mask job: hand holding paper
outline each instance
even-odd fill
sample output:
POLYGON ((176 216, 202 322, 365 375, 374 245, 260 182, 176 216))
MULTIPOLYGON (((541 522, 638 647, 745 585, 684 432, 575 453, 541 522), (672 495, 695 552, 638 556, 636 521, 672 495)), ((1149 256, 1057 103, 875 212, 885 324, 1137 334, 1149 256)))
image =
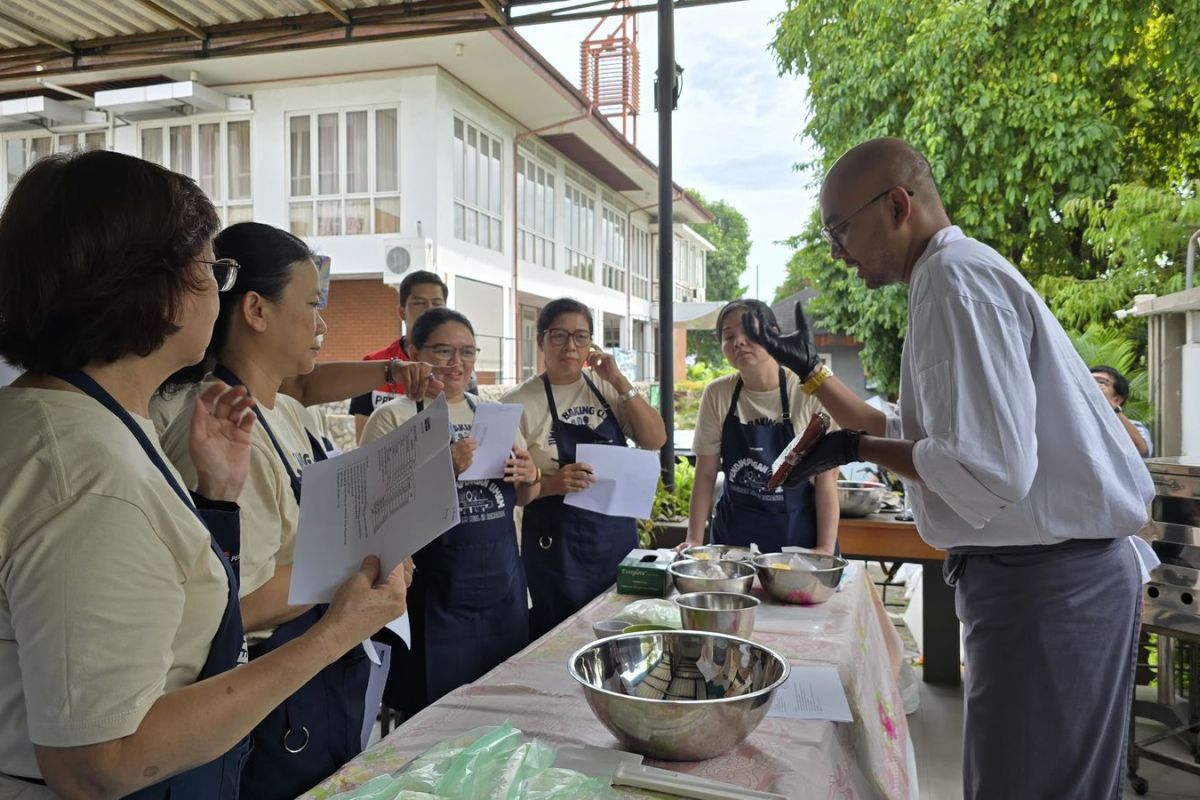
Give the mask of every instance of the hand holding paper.
POLYGON ((505 463, 510 457, 523 410, 523 406, 511 404, 481 404, 476 408, 470 438, 477 442, 470 466, 458 476, 460 480, 501 479, 505 474, 505 463))
POLYGON ((645 518, 650 517, 660 469, 657 452, 607 445, 580 444, 577 448, 576 461, 591 465, 595 480, 588 488, 567 495, 564 504, 586 509, 610 516, 645 518))

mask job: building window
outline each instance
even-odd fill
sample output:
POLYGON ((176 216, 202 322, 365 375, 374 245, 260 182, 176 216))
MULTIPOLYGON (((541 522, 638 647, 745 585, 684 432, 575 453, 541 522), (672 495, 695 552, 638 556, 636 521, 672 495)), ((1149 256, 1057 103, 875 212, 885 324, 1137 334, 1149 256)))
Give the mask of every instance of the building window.
POLYGON ((633 296, 643 299, 650 299, 651 295, 650 287, 651 283, 650 266, 652 261, 651 252, 651 238, 648 232, 634 226, 632 232, 631 268, 630 272, 631 292, 633 296))
POLYGON ((564 219, 565 225, 566 273, 589 282, 594 282, 595 222, 595 200, 580 188, 568 182, 564 189, 565 208, 564 219))
POLYGON ((7 192, 10 193, 23 173, 36 161, 53 153, 65 153, 106 149, 107 143, 107 131, 101 130, 81 133, 57 134, 41 133, 21 135, 6 138, 4 147, 5 169, 7 180, 7 192))
POLYGON ((603 285, 611 289, 624 292, 626 287, 626 221, 622 213, 606 205, 602 209, 603 275, 603 285))
POLYGON ((250 167, 250 121, 242 120, 143 125, 139 131, 140 154, 143 158, 193 178, 212 202, 226 225, 253 219, 250 167))
POLYGON ((502 146, 499 138, 457 117, 454 121, 453 177, 454 181, 454 230, 456 238, 494 250, 501 251, 503 246, 502 175, 502 146))
POLYGON ((603 346, 606 350, 610 350, 621 347, 621 325, 623 318, 617 315, 605 313, 603 321, 603 346))
POLYGON ((518 157, 517 195, 520 258, 553 270, 555 264, 555 177, 553 171, 521 153, 518 157))
POLYGON ((299 236, 362 235, 400 232, 399 129, 399 109, 394 106, 374 107, 288 115, 289 218, 291 232, 299 236))

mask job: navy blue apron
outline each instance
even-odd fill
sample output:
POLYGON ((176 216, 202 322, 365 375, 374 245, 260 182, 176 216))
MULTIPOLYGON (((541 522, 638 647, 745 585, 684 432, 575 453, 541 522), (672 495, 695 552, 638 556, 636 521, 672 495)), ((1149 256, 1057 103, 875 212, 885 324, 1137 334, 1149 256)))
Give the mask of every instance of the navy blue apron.
MULTIPOLYGON (((302 794, 335 772, 362 750, 361 736, 370 663, 363 648, 355 647, 321 671, 270 713, 253 731, 254 751, 242 774, 242 793, 253 800, 290 799, 302 794)), ((251 646, 249 654, 252 660, 273 651, 306 633, 326 613, 326 605, 318 605, 296 618, 278 626, 269 638, 251 646)), ((255 405, 254 410, 287 473, 298 506, 301 498, 301 478, 292 468, 282 448, 259 407, 255 405)), ((218 365, 214 370, 214 376, 234 387, 242 383, 228 368, 218 365)), ((306 430, 315 460, 325 460, 324 447, 306 430)))
MULTIPOLYGON (((636 520, 631 517, 612 517, 565 504, 562 494, 538 499, 526 506, 523 517, 521 555, 532 601, 530 632, 533 638, 540 637, 581 608, 615 582, 619 562, 637 546, 636 520)), ((625 438, 613 412, 586 373, 582 376, 606 412, 604 419, 595 430, 586 424, 569 424, 560 419, 549 380, 543 372, 542 379, 545 388, 560 468, 576 462, 576 449, 579 444, 602 444, 625 447, 625 438)))
MULTIPOLYGON (((396 661, 402 681, 402 710, 409 717, 458 687, 473 682, 529 644, 529 619, 525 578, 518 550, 513 513, 516 502, 515 485, 497 479, 457 482, 460 522, 413 555, 415 570, 407 598, 412 630, 412 650, 396 661)), ((417 402, 417 412, 423 411, 423 403, 417 402)), ((476 406, 467 398, 472 412, 476 406)))
MULTIPOLYGON (((137 800, 236 800, 239 796, 239 778, 251 746, 250 738, 246 737, 222 756, 129 795, 137 800)), ((242 659, 245 643, 238 600, 238 577, 225 553, 236 559, 241 545, 236 536, 225 536, 219 542, 216 535, 210 533, 210 545, 225 569, 229 585, 227 604, 209 649, 209 654, 197 677, 198 682, 225 672, 235 667, 242 659)), ((81 370, 54 376, 74 386, 102 404, 130 430, 148 457, 187 508, 208 528, 203 512, 197 509, 186 491, 180 486, 143 430, 107 391, 81 370)), ((32 783, 45 785, 44 780, 11 776, 32 783)))
POLYGON ((723 423, 721 441, 721 465, 725 476, 724 491, 717 505, 711 528, 712 543, 748 546, 754 542, 762 552, 779 552, 784 546, 815 547, 817 543, 815 491, 810 480, 796 486, 767 491, 766 484, 772 473, 771 466, 795 436, 784 372, 781 367, 779 374, 782 422, 744 425, 737 416, 737 406, 743 387, 741 377, 737 381, 730 405, 723 423))

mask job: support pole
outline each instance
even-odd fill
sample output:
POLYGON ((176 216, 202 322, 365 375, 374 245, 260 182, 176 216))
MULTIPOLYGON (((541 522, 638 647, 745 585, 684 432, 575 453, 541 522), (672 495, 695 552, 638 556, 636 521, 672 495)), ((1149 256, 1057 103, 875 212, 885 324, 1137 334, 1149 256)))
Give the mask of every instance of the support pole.
POLYGON ((657 13, 658 29, 658 78, 657 85, 659 185, 658 242, 659 273, 660 369, 660 410, 666 430, 666 441, 661 451, 663 481, 668 491, 674 492, 674 426, 673 247, 672 113, 674 105, 675 58, 674 49, 674 0, 659 0, 657 13))

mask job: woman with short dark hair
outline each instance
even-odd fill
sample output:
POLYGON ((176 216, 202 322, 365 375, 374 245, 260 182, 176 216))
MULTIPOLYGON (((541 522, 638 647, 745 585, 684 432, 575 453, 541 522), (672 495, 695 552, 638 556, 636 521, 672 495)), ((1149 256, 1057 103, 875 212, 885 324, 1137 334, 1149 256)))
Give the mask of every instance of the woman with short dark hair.
POLYGON ((522 555, 531 597, 531 636, 540 636, 583 606, 615 581, 618 562, 637 546, 636 520, 628 517, 613 517, 564 504, 565 495, 587 489, 595 480, 591 466, 575 459, 578 444, 599 444, 624 447, 628 437, 645 449, 659 449, 667 441, 663 420, 620 371, 614 359, 593 343, 594 326, 590 310, 576 299, 562 298, 547 303, 537 319, 537 344, 545 359, 545 372, 530 379, 504 398, 504 402, 524 405, 521 430, 540 473, 535 499, 525 509, 522 522, 522 555))
POLYGON ((246 479, 253 416, 245 390, 216 383, 195 398, 188 442, 197 471, 196 493, 190 496, 156 444, 148 409, 150 397, 170 374, 202 358, 218 308, 218 291, 234 284, 238 265, 213 258, 211 240, 219 221, 212 205, 192 181, 134 157, 98 151, 40 160, 19 180, 0 219, 0 357, 26 370, 11 386, 0 388, 0 437, 5 443, 0 496, 0 794, 40 797, 236 798, 247 734, 263 717, 334 658, 404 610, 405 575, 400 569, 377 587, 378 563, 372 561, 342 587, 321 624, 285 650, 235 670, 244 657, 244 640, 232 559, 239 553, 237 497, 246 479))

